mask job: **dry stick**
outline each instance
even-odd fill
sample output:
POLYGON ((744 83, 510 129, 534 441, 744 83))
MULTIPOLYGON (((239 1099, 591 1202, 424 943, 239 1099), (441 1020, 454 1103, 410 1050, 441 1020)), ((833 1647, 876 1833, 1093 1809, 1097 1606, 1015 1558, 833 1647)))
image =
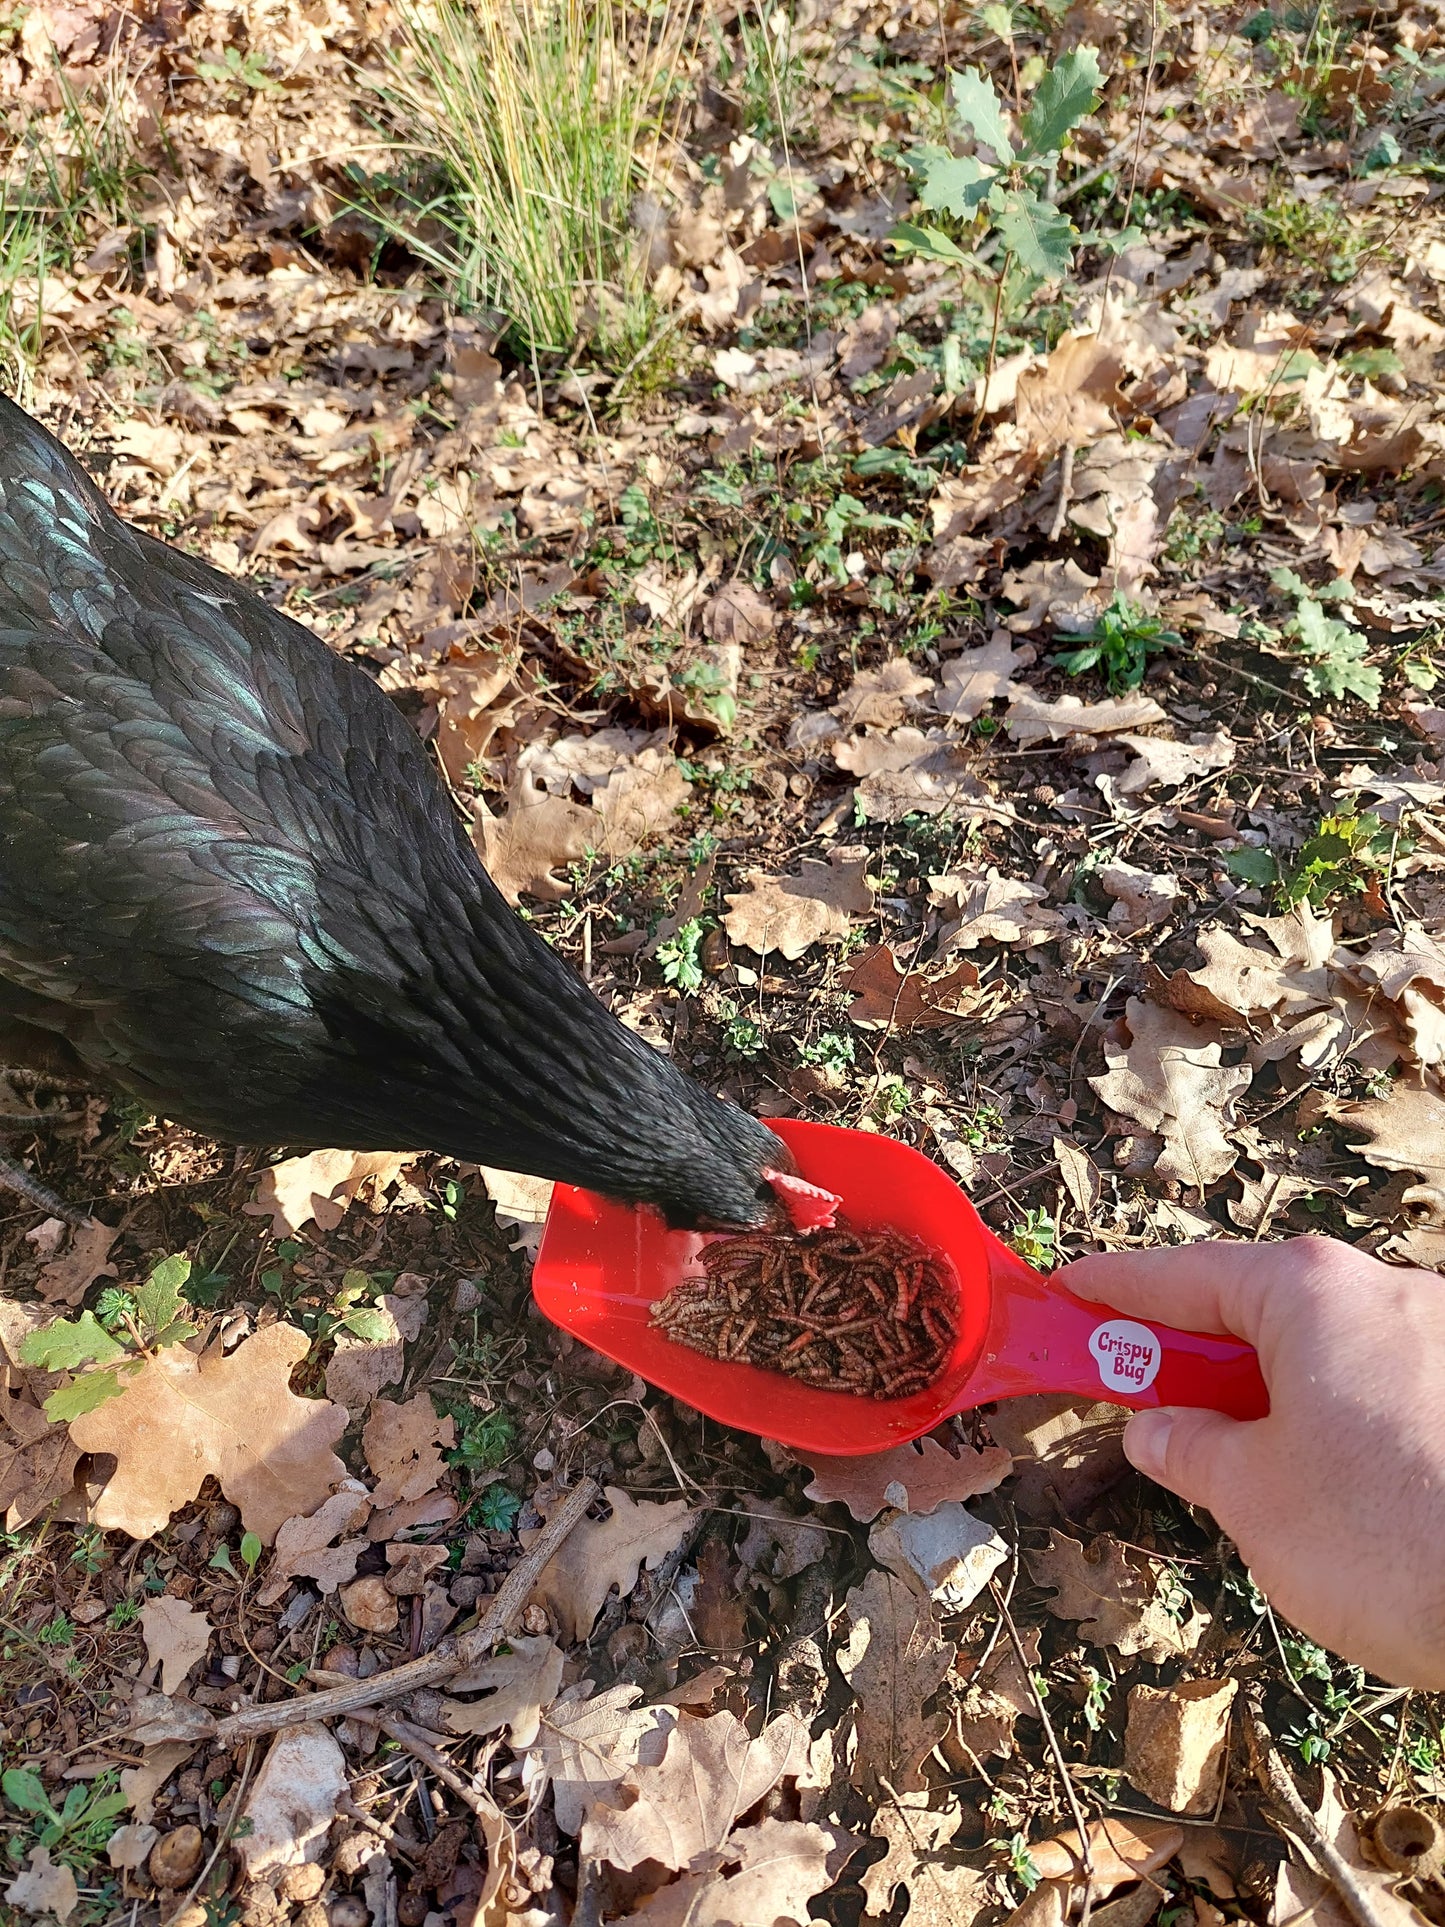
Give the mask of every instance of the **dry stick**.
POLYGON ((434 1684, 475 1663, 512 1628, 541 1572, 600 1493, 592 1479, 583 1478, 545 1525, 534 1545, 511 1570, 476 1629, 447 1643, 447 1648, 363 1680, 288 1701, 250 1707, 217 1722, 215 1738, 226 1746, 295 1725, 349 1714, 434 1684))
POLYGON ((1290 1828, 1297 1834, 1324 1870, 1346 1908, 1362 1927, 1386 1927, 1386 1920, 1360 1876, 1325 1834, 1309 1811, 1272 1744, 1271 1737, 1257 1710, 1251 1705, 1245 1723, 1245 1735, 1253 1770, 1263 1790, 1287 1815, 1290 1828))
POLYGON ((1065 528, 1072 497, 1073 472, 1076 452, 1073 442, 1069 440, 1063 447, 1060 466, 1059 499, 1049 534, 1050 541, 1058 541, 1065 528))
POLYGON ((1089 1927, 1095 1888, 1095 1871, 1091 1845, 1083 1812, 1051 1720, 1025 1652, 1007 1600, 996 1580, 990 1579, 990 1589, 1019 1666, 1029 1686, 1078 1834, 1080 1846, 1080 1862, 1085 1881, 1080 1927, 1089 1927))

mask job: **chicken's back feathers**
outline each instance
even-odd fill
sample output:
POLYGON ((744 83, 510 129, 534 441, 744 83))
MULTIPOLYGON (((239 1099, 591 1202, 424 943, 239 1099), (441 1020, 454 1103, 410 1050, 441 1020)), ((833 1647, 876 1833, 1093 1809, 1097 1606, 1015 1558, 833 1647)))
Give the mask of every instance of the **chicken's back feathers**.
POLYGON ((419 739, 365 674, 235 581, 123 524, 62 445, 0 397, 0 1011, 64 1037, 84 1064, 171 1116, 234 1142, 431 1149, 660 1203, 676 1217, 748 1222, 764 1211, 760 1167, 778 1160, 779 1142, 760 1124, 705 1092, 609 1015, 573 971, 505 904, 476 859, 419 739))

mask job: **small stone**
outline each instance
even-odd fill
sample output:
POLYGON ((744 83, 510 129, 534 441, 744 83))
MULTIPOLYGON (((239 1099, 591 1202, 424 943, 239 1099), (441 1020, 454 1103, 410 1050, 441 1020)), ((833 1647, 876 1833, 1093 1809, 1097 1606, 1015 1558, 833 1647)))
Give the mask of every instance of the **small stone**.
POLYGON ((171 1918, 166 1927, 207 1927, 211 1917, 200 1903, 192 1903, 171 1918))
POLYGON ((158 1888, 173 1890, 188 1886, 199 1870, 205 1853, 205 1843, 199 1828, 194 1825, 184 1825, 164 1835, 152 1850, 148 1862, 149 1877, 158 1888))
POLYGON ((324 1901, 317 1899, 304 1904, 292 1918, 290 1927, 329 1927, 329 1909, 324 1901))
POLYGON ((373 1575, 358 1579, 340 1589, 338 1597, 347 1619, 360 1630, 376 1634, 393 1632, 399 1624, 399 1610, 396 1600, 380 1576, 373 1575))
POLYGON ((319 1896, 325 1884, 326 1876, 324 1868, 317 1863, 307 1863, 288 1868, 283 1874, 279 1884, 279 1891, 282 1898, 289 1902, 302 1903, 313 1901, 319 1896))
POLYGON ((343 1895, 332 1901, 328 1910, 328 1927, 370 1927, 370 1911, 363 1899, 355 1895, 343 1895))
POLYGON ((425 1893, 408 1891, 399 1896, 397 1904, 397 1917, 400 1927, 423 1927, 430 1909, 425 1893))

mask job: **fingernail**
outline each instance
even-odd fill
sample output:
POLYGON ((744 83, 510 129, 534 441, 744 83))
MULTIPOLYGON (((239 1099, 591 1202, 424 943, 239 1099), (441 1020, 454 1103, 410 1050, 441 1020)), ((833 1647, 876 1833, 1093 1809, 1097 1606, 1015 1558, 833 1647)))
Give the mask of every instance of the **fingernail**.
POLYGON ((1126 1427, 1123 1438, 1124 1451, 1131 1464, 1146 1476, 1162 1483, 1169 1439, 1175 1422, 1175 1413, 1165 1409, 1154 1409, 1136 1413, 1126 1427))

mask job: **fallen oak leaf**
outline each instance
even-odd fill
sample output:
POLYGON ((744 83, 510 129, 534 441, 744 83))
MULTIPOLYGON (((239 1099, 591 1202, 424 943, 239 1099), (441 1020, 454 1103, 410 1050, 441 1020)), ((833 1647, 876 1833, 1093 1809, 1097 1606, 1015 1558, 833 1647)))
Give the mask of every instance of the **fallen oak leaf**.
POLYGON ((1133 750, 1136 758, 1115 782, 1115 793, 1120 796, 1133 796, 1154 785, 1179 787, 1201 775, 1232 767, 1237 747, 1226 731, 1221 729, 1208 736, 1196 734, 1185 741, 1159 737, 1146 737, 1126 732, 1117 735, 1114 741, 1133 750))
POLYGON ((640 1909, 616 1923, 616 1927, 760 1927, 809 1927, 809 1901, 827 1889, 856 1843, 838 1829, 811 1822, 770 1818, 731 1834, 716 1851, 717 1866, 702 1872, 688 1873, 651 1895, 640 1909))
POLYGON ((817 942, 840 940, 850 932, 854 917, 870 912, 873 895, 866 878, 868 854, 851 849, 834 849, 825 863, 805 858, 799 875, 771 879, 758 870, 750 872, 745 890, 727 897, 730 907, 723 920, 730 941, 764 955, 773 950, 792 962, 817 942))
POLYGON ((551 1784, 558 1828, 574 1837, 580 1834, 588 1809, 601 1802, 611 1804, 625 1777, 640 1762, 654 1766, 661 1758, 665 1737, 677 1720, 675 1711, 669 1706, 638 1706, 642 1689, 632 1684, 617 1685, 593 1696, 591 1680, 583 1680, 544 1714, 535 1744, 527 1751, 523 1783, 534 1794, 551 1784))
POLYGON ((112 1227, 92 1218, 72 1229, 68 1248, 44 1264, 36 1278, 36 1288, 42 1299, 51 1304, 78 1305, 91 1284, 98 1279, 117 1277, 117 1267, 107 1261, 110 1249, 119 1233, 119 1227, 112 1227))
POLYGON ((507 808, 505 816, 494 815, 479 797, 476 802, 472 838, 483 863, 506 902, 515 907, 524 893, 545 901, 560 901, 572 886, 556 873, 601 846, 604 828, 597 811, 539 788, 529 770, 519 770, 506 796, 507 808))
POLYGON ((52 1863, 48 1849, 40 1844, 31 1848, 26 1867, 5 1888, 5 1898, 33 1915, 50 1914, 63 1925, 74 1911, 79 1901, 79 1889, 73 1872, 62 1863, 52 1863))
POLYGON ((346 1536, 360 1531, 372 1509, 371 1495, 359 1481, 349 1478, 312 1513, 287 1519, 277 1531, 263 1586, 257 1597, 262 1607, 277 1604, 295 1577, 311 1578, 324 1595, 355 1578, 357 1561, 369 1543, 368 1539, 346 1536))
POLYGON ((624 1873, 650 1859, 675 1872, 694 1868, 701 1857, 723 1849, 736 1819, 768 1794, 786 1774, 803 1772, 807 1761, 807 1729, 794 1715, 784 1714, 770 1722, 754 1740, 734 1713, 724 1711, 706 1718, 680 1717, 666 1738, 662 1758, 654 1765, 637 1765, 626 1774, 619 1789, 631 1802, 624 1808, 596 1803, 588 1811, 580 1837, 583 1857, 604 1860, 624 1873))
POLYGON ((1079 1621, 1079 1635, 1095 1645, 1115 1647, 1125 1657, 1136 1653, 1157 1664, 1193 1651, 1209 1623, 1209 1616, 1195 1608, 1185 1622, 1170 1615, 1159 1596, 1160 1563, 1135 1553, 1109 1534, 1102 1534, 1089 1546, 1053 1529, 1046 1550, 1026 1556, 1035 1585, 1054 1592, 1047 1609, 1060 1618, 1079 1621))
POLYGON ((964 746, 945 730, 902 727, 890 732, 859 735, 835 745, 832 753, 839 767, 859 778, 855 799, 869 820, 892 822, 908 814, 936 815, 950 808, 963 815, 1001 814, 989 790, 969 768, 964 746))
POLYGON ((466 1704, 449 1697, 443 1701, 443 1719, 447 1732, 481 1736, 506 1729, 509 1744, 518 1751, 531 1747, 537 1739, 543 1713, 551 1706, 561 1685, 564 1662, 563 1652, 548 1636, 510 1636, 507 1651, 488 1658, 447 1681, 448 1693, 487 1692, 487 1699, 466 1704))
POLYGON ((362 1431, 362 1448, 367 1464, 378 1480, 370 1498, 378 1511, 420 1498, 433 1490, 446 1468, 440 1449, 455 1445, 455 1423, 451 1417, 438 1418, 427 1391, 421 1391, 404 1404, 384 1399, 377 1399, 362 1431))
POLYGON ((1186 1018, 1135 997, 1126 1005, 1127 1045, 1105 1040, 1104 1051, 1108 1072, 1088 1078, 1091 1086, 1111 1110, 1165 1139, 1155 1169, 1161 1177, 1203 1189, 1233 1169, 1239 1149, 1227 1132, 1235 1120, 1235 1103, 1253 1081, 1249 1065, 1222 1066, 1222 1045, 1199 1034, 1186 1018))
POLYGON ((1047 905, 1047 892, 1040 886, 1001 876, 996 868, 990 868, 982 878, 959 875, 929 876, 929 903, 941 912, 938 955, 960 949, 970 950, 985 942, 1017 944, 1028 947, 1059 935, 1064 923, 1060 913, 1047 905))
POLYGON ((537 1588, 553 1614, 564 1643, 587 1637, 613 1585, 624 1599, 632 1592, 644 1563, 650 1571, 678 1546, 695 1515, 684 1499, 655 1503, 634 1501, 625 1490, 609 1485, 603 1493, 613 1512, 604 1521, 582 1520, 538 1577, 537 1588))
POLYGON ((963 993, 976 987, 980 979, 977 967, 963 959, 942 977, 930 980, 919 971, 907 971, 890 945, 882 944, 865 949, 840 977, 838 986, 854 996, 847 1013, 849 1021, 865 1029, 885 1028, 898 1031, 947 1026, 959 1020, 958 1002, 963 993))
POLYGON ((887 1506, 920 1516, 929 1513, 946 1501, 960 1501, 994 1490, 1012 1471, 1011 1455, 997 1445, 953 1456, 936 1439, 926 1438, 917 1445, 904 1445, 879 1453, 845 1458, 801 1455, 814 1474, 803 1495, 816 1503, 843 1502, 857 1522, 869 1523, 887 1506))
POLYGON ((1136 695, 1087 704, 1078 698, 1067 694, 1052 703, 1024 691, 1015 698, 1005 715, 1005 727, 1021 748, 1043 740, 1062 740, 1072 736, 1094 736, 1136 731, 1150 724, 1165 721, 1165 712, 1151 697, 1136 695))
POLYGON ((838 718, 841 731, 852 731, 868 726, 878 729, 889 729, 901 723, 906 713, 919 707, 919 699, 933 692, 934 684, 906 657, 894 657, 874 669, 861 671, 831 708, 831 714, 838 718))
POLYGON ((271 1217, 273 1235, 279 1238, 292 1236, 313 1219, 320 1232, 334 1231, 351 1203, 370 1180, 380 1192, 393 1183, 415 1154, 403 1152, 359 1152, 337 1149, 323 1149, 277 1163, 262 1173, 255 1198, 241 1207, 246 1216, 271 1217))
POLYGON ((962 653, 944 662, 941 683, 934 697, 935 709, 958 722, 972 722, 997 699, 1008 699, 1017 693, 1012 678, 1016 672, 1033 663, 1037 654, 1030 645, 1016 650, 1007 631, 999 630, 984 647, 962 653))
POLYGON ((148 1600, 141 1608, 139 1616, 150 1664, 160 1664, 160 1690, 168 1696, 176 1692, 193 1666, 205 1657, 213 1628, 206 1614, 193 1609, 183 1600, 167 1595, 148 1600))
MULTIPOLYGON (((1120 1887, 1149 1877, 1170 1861, 1184 1843, 1185 1830, 1176 1824, 1160 1821, 1126 1822, 1114 1815, 1091 1823, 1086 1832, 1094 1893, 1102 1899, 1120 1887)), ((1069 1829, 1052 1839, 1029 1847, 1030 1855, 1042 1878, 1083 1884, 1085 1872, 1082 1844, 1077 1829, 1069 1829)))
POLYGON ((837 1663, 855 1693, 857 1746, 854 1782, 868 1788, 885 1784, 896 1792, 914 1792, 922 1787, 921 1766, 946 1729, 947 1715, 925 1713, 924 1704, 938 1689, 951 1664, 956 1647, 942 1640, 933 1604, 892 1574, 874 1570, 846 1598, 850 1634, 837 1653, 837 1663))
POLYGON ((328 1402, 299 1398, 289 1388, 290 1372, 311 1348, 305 1332, 279 1322, 255 1333, 228 1355, 213 1349, 198 1355, 179 1344, 150 1356, 107 1403, 71 1421, 71 1439, 82 1451, 114 1454, 118 1466, 93 1509, 94 1523, 144 1539, 162 1531, 174 1511, 195 1497, 207 1473, 216 1476, 227 1499, 239 1507, 244 1526, 269 1545, 284 1521, 318 1506, 347 1471, 331 1449, 346 1427, 346 1411, 328 1402))

